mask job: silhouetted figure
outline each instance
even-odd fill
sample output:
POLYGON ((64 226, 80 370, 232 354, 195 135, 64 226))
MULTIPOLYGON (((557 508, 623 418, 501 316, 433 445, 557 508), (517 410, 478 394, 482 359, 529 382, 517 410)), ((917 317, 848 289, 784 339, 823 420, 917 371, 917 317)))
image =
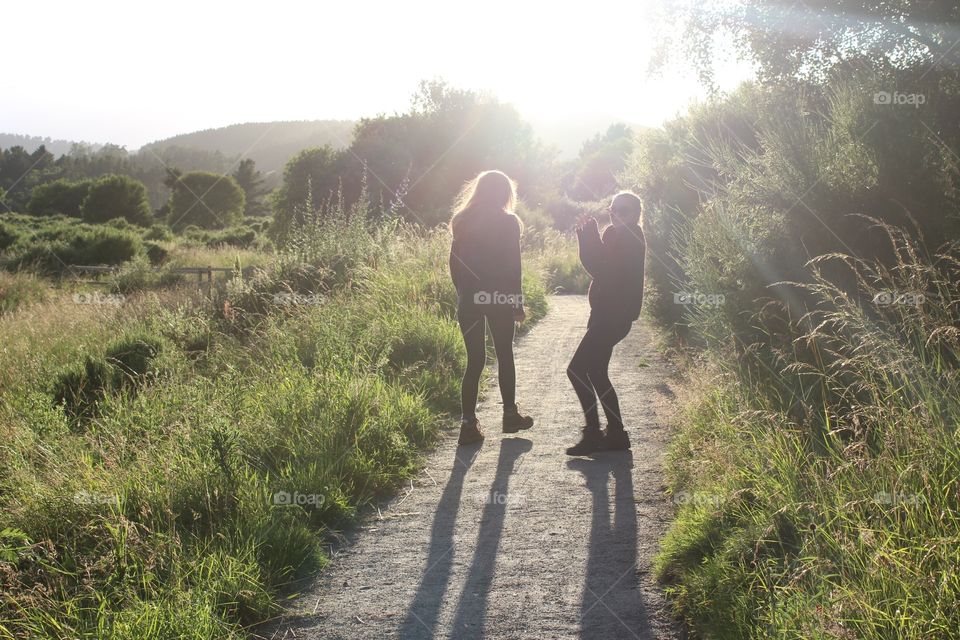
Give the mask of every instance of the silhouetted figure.
POLYGON ((449 262, 451 276, 458 295, 458 321, 467 351, 467 363, 461 386, 461 401, 462 413, 459 443, 463 445, 481 442, 484 437, 476 416, 476 409, 480 379, 485 362, 485 325, 489 325, 494 344, 498 365, 498 379, 503 405, 503 432, 512 433, 532 427, 533 419, 520 413, 515 400, 515 371, 513 351, 514 323, 525 320, 522 291, 520 238, 523 229, 522 222, 513 212, 516 202, 516 185, 507 175, 499 171, 485 171, 467 183, 459 195, 450 226, 453 237, 449 262))
POLYGON ((639 197, 631 192, 621 192, 615 196, 609 208, 612 224, 606 228, 601 238, 596 218, 588 218, 577 226, 580 260, 592 279, 588 295, 591 309, 587 331, 566 370, 582 407, 586 421, 581 441, 566 451, 570 455, 588 455, 599 450, 625 450, 630 448, 630 442, 623 425, 618 398, 608 375, 608 369, 614 346, 627 336, 634 322, 639 316, 642 304, 645 250, 645 240, 641 227, 642 205, 639 197), (607 432, 601 431, 597 402, 601 403, 607 420, 607 432))

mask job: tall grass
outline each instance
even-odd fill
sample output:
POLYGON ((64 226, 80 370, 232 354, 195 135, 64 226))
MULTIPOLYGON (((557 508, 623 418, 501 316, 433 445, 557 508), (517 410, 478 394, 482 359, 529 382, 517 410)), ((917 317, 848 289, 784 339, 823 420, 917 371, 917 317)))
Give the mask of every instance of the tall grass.
MULTIPOLYGON (((399 225, 377 228, 345 218, 321 221, 302 233, 301 244, 283 248, 249 280, 238 276, 207 294, 186 287, 129 293, 118 305, 74 304, 72 297, 57 293, 0 317, 5 344, 0 356, 0 637, 143 638, 243 638, 248 627, 275 614, 282 599, 325 563, 325 532, 348 525, 362 506, 389 492, 416 468, 420 451, 434 441, 457 402, 457 384, 465 356, 454 316, 454 294, 447 273, 448 238, 444 232, 420 233, 399 225), (54 397, 84 399, 80 411, 54 397)), ((540 270, 530 268, 524 285, 532 320, 546 312, 540 270)))
POLYGON ((714 361, 714 376, 686 417, 670 453, 671 486, 680 506, 656 565, 661 578, 670 583, 680 612, 703 638, 817 637, 830 638, 960 638, 960 572, 960 449, 956 437, 960 412, 958 306, 960 302, 960 247, 953 245, 930 257, 907 233, 880 223, 897 261, 891 266, 838 253, 810 261, 811 281, 795 285, 818 302, 811 311, 793 321, 798 333, 793 344, 771 335, 768 341, 777 345, 772 366, 752 355, 714 361), (835 283, 821 268, 828 263, 843 263, 857 286, 835 283))

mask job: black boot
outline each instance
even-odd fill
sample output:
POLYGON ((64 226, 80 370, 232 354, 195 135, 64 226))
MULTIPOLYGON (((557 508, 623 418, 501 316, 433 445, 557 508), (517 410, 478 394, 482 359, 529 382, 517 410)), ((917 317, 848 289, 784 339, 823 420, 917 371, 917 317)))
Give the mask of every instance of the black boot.
POLYGON ((567 455, 576 456, 586 456, 601 450, 604 442, 604 437, 599 428, 594 428, 588 427, 583 429, 581 440, 575 445, 566 449, 567 455))
POLYGON ((514 404, 512 410, 505 408, 503 416, 503 432, 510 434, 533 427, 534 421, 532 417, 521 414, 518 405, 514 404))
POLYGON ((462 446, 480 443, 484 440, 484 435, 477 420, 465 420, 461 422, 460 432, 458 440, 458 445, 462 446))
POLYGON ((613 429, 608 427, 603 440, 603 449, 607 451, 625 451, 631 448, 629 437, 624 429, 613 429))

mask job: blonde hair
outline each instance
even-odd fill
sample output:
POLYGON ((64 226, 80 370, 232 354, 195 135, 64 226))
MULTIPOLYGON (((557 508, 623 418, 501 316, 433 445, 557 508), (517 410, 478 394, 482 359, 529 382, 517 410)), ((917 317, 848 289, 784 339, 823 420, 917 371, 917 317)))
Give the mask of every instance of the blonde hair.
POLYGON ((512 214, 517 204, 517 183, 503 172, 498 170, 488 170, 480 173, 472 179, 466 182, 456 198, 450 223, 450 230, 455 234, 461 222, 469 216, 499 213, 512 214))

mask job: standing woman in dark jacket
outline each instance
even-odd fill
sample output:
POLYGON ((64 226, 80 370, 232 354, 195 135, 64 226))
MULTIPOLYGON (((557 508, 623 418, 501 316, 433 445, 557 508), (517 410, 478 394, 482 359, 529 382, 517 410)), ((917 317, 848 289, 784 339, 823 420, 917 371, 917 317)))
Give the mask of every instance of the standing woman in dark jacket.
POLYGON ((450 272, 458 297, 458 321, 467 351, 467 366, 462 380, 461 395, 462 415, 459 444, 463 445, 481 442, 484 437, 476 416, 476 409, 480 379, 485 362, 485 323, 490 328, 498 364, 498 379, 503 405, 503 432, 512 433, 532 427, 533 419, 520 413, 515 400, 515 372, 513 350, 514 324, 525 319, 521 286, 521 262, 520 239, 523 227, 520 220, 513 212, 517 200, 515 183, 503 171, 484 171, 466 184, 458 196, 450 224, 453 237, 450 256, 450 272))
POLYGON ((566 450, 569 455, 588 455, 599 450, 625 450, 630 448, 630 442, 624 427, 618 398, 608 374, 608 367, 615 346, 626 337, 641 311, 644 283, 645 239, 641 226, 642 202, 633 192, 623 191, 615 195, 609 208, 611 223, 601 236, 596 218, 585 219, 577 228, 581 262, 592 278, 588 294, 590 311, 586 332, 568 367, 567 373, 581 404, 586 422, 581 441, 566 450), (602 406, 607 422, 607 433, 601 431, 598 404, 602 406))

